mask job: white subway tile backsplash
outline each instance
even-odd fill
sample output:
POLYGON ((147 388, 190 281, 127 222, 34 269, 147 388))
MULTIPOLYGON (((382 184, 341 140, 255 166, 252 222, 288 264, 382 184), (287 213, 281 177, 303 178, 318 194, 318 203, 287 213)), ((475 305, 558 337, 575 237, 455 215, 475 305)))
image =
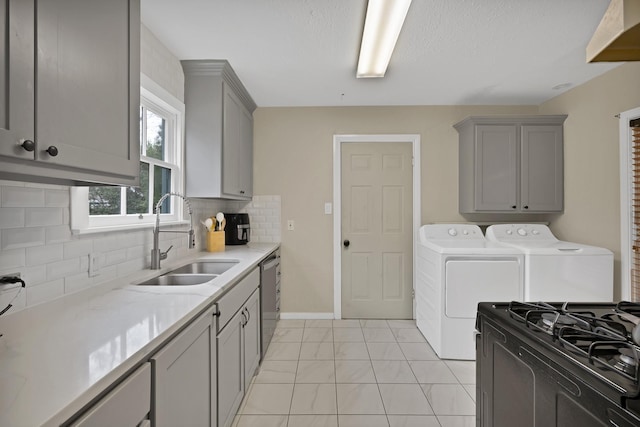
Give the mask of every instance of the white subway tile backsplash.
POLYGON ((48 226, 63 225, 63 208, 26 208, 25 213, 25 224, 27 227, 42 226, 48 226))
POLYGON ((62 225, 58 226, 46 227, 46 244, 65 242, 71 240, 71 231, 69 225, 62 225))
POLYGON ((42 265, 33 266, 29 267, 23 267, 19 269, 23 279, 28 286, 36 285, 44 283, 46 280, 46 265, 42 264, 42 265))
POLYGON ((41 227, 29 227, 25 228, 5 229, 1 231, 1 250, 7 250, 30 247, 44 245, 45 241, 45 228, 41 227))
POLYGON ((89 279, 87 272, 65 277, 64 282, 64 294, 69 293, 84 289, 92 285, 92 281, 90 277, 89 279))
POLYGON ((47 264, 47 280, 53 280, 63 278, 67 276, 76 274, 80 272, 80 258, 75 258, 73 259, 59 261, 47 264))
POLYGON ((51 244, 53 245, 39 246, 26 249, 26 266, 41 265, 56 261, 63 260, 63 244, 51 244))
POLYGON ((45 191, 45 207, 55 207, 68 208, 70 203, 70 199, 69 188, 59 190, 51 189, 45 191))
POLYGON ((60 279, 31 287, 27 285, 26 290, 26 303, 28 307, 39 303, 46 302, 63 295, 64 293, 64 279, 60 279))
POLYGON ((24 186, 6 186, 2 188, 1 201, 1 207, 44 207, 45 198, 44 196, 44 188, 32 188, 24 186))
POLYGON ((25 208, 0 208, 0 229, 13 228, 19 228, 25 226, 25 208))
POLYGON ((148 268, 149 265, 145 258, 140 258, 121 263, 117 265, 118 273, 118 277, 122 277, 143 269, 148 268))
POLYGON ((63 243, 64 259, 79 258, 77 257, 86 256, 92 252, 93 252, 94 242, 91 238, 86 240, 76 240, 63 243))
POLYGON ((118 249, 120 250, 111 251, 104 253, 104 261, 103 266, 110 266, 125 262, 127 259, 127 249, 118 249))
POLYGON ((8 251, 0 251, 0 270, 12 270, 23 266, 24 264, 25 254, 24 249, 16 249, 8 251))

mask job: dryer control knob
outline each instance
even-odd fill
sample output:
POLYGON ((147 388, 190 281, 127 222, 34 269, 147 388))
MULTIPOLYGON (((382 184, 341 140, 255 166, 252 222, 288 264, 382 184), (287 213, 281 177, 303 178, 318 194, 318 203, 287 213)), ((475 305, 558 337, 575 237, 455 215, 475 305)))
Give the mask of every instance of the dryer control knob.
POLYGON ((463 234, 466 235, 470 234, 469 233, 469 231, 467 230, 463 230, 463 234))
POLYGON ((517 230, 517 233, 521 236, 525 236, 527 235, 527 231, 524 229, 521 228, 517 230))
POLYGON ((513 234, 512 230, 506 230, 506 234, 508 235, 512 235, 513 234))
POLYGON ((448 234, 451 236, 456 236, 457 234, 457 230, 453 228, 451 228, 448 230, 448 234))
POLYGON ((539 233, 539 231, 534 229, 533 231, 532 229, 532 234, 534 235, 538 235, 539 233))

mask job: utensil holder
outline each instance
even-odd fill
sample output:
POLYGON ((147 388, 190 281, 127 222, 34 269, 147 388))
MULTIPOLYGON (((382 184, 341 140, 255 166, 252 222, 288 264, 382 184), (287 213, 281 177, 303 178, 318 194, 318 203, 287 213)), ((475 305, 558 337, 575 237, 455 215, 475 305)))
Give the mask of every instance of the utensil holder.
POLYGON ((209 231, 207 234, 207 252, 220 252, 225 250, 225 231, 209 231))

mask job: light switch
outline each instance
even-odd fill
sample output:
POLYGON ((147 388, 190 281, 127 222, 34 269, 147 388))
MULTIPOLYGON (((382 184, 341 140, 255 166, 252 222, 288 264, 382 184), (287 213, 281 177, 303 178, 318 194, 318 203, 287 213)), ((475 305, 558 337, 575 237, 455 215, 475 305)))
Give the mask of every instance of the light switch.
POLYGON ((324 213, 328 215, 332 214, 332 203, 330 202, 326 202, 324 206, 324 213))
POLYGON ((289 231, 293 231, 295 228, 294 220, 288 220, 287 223, 287 228, 289 231))

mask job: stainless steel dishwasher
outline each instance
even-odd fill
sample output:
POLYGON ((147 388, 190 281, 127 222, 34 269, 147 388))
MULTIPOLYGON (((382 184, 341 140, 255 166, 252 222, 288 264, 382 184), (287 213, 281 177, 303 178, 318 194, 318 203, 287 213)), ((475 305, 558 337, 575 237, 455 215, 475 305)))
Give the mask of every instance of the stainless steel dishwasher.
POLYGON ((260 265, 261 278, 260 283, 261 321, 261 350, 263 359, 273 335, 280 315, 280 250, 278 249, 269 255, 260 265))

